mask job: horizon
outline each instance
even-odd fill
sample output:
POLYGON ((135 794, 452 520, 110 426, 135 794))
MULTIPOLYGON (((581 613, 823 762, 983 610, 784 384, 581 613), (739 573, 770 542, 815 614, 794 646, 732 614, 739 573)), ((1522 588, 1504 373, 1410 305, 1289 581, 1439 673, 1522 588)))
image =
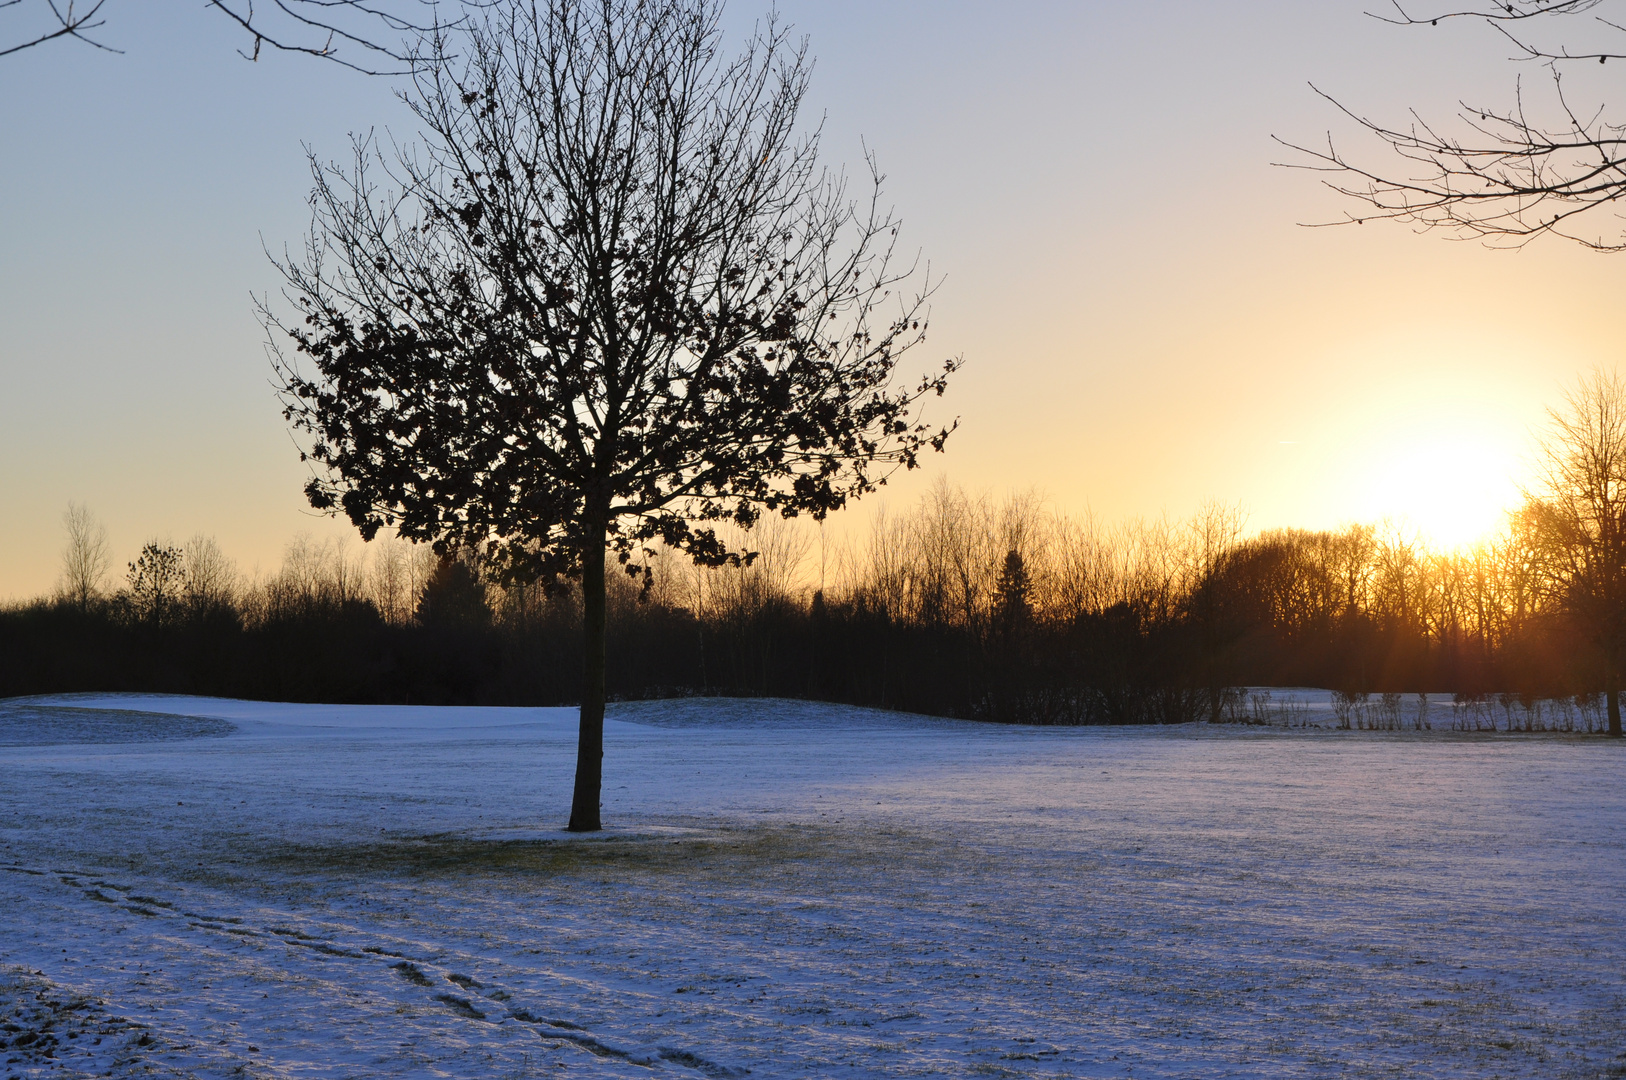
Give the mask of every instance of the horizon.
MULTIPOLYGON (((1350 519, 1315 529, 1291 524, 1252 525, 1248 507, 1208 500, 1186 515, 1156 514, 1105 520, 1086 506, 1081 512, 1057 505, 1041 491, 968 491, 942 475, 938 478, 952 497, 984 505, 995 514, 1017 504, 1030 505, 1037 521, 1050 526, 1083 528, 1116 550, 1134 536, 1187 533, 1199 526, 1205 514, 1218 511, 1236 521, 1236 532, 1224 549, 1237 550, 1280 533, 1338 534, 1357 528, 1369 530, 1380 543, 1403 543, 1422 556, 1470 556, 1510 533, 1511 509, 1490 529, 1454 538, 1431 531, 1425 524, 1400 513, 1365 521, 1350 519)), ((890 502, 884 492, 861 502, 824 529, 810 518, 767 518, 750 532, 728 528, 730 550, 750 551, 778 563, 787 544, 799 552, 790 556, 788 594, 806 600, 816 591, 841 595, 852 583, 842 584, 839 574, 853 575, 876 543, 886 543, 885 526, 928 510, 937 491, 921 491, 907 502, 890 502), (820 585, 821 558, 824 572, 839 575, 820 585)), ((171 529, 140 538, 127 552, 111 542, 102 596, 113 597, 126 589, 126 570, 148 544, 179 550, 200 541, 214 544, 234 592, 252 593, 311 560, 338 560, 359 573, 369 573, 373 561, 392 557, 385 549, 401 543, 429 552, 429 544, 414 544, 384 530, 372 541, 364 541, 349 527, 320 533, 304 528, 271 547, 272 559, 246 564, 208 532, 180 534, 171 529)), ((35 594, 0 598, 0 608, 56 598, 62 584, 59 564, 57 577, 35 594)), ((686 558, 656 542, 657 577, 672 570, 672 558, 680 568, 690 567, 686 558)), ((59 518, 58 564, 68 545, 65 508, 59 518)), ((115 532, 91 507, 72 504, 90 514, 92 524, 115 532)), ((691 567, 710 576, 726 572, 724 567, 691 567)))

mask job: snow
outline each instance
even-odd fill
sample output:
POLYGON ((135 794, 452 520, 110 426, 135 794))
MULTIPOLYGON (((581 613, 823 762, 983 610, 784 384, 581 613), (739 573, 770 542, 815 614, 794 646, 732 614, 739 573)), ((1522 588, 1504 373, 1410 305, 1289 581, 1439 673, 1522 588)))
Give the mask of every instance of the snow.
POLYGON ((1626 1074, 1626 747, 1601 737, 1232 726, 1118 730, 1006 728, 807 703, 700 700, 616 705, 606 731, 604 835, 563 834, 576 745, 573 710, 319 706, 168 697, 71 697, 0 702, 0 1039, 0 1076, 344 1077, 701 1076, 1572 1077, 1626 1074))

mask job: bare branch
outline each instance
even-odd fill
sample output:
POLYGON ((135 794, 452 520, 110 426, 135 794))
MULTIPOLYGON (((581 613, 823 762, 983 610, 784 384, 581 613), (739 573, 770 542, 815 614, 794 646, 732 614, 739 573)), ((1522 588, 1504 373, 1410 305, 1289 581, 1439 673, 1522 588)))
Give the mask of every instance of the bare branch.
POLYGON ((1437 25, 1448 20, 1479 19, 1493 26, 1516 50, 1514 61, 1540 61, 1552 80, 1552 102, 1534 113, 1528 110, 1522 81, 1516 81, 1513 106, 1499 109, 1460 102, 1451 131, 1412 111, 1409 125, 1390 126, 1359 113, 1312 85, 1313 90, 1390 152, 1387 161, 1371 165, 1345 153, 1329 133, 1324 147, 1277 138, 1298 157, 1277 165, 1330 174, 1324 185, 1361 206, 1334 221, 1307 223, 1315 226, 1361 224, 1371 220, 1394 220, 1499 247, 1519 247, 1542 235, 1554 235, 1602 252, 1626 251, 1626 234, 1617 205, 1626 194, 1626 126, 1607 121, 1602 105, 1578 112, 1565 93, 1562 65, 1626 58, 1626 38, 1616 47, 1539 44, 1530 36, 1540 21, 1594 13, 1586 23, 1592 34, 1626 34, 1626 22, 1595 13, 1611 0, 1499 0, 1485 6, 1421 14, 1395 0, 1392 12, 1369 12, 1375 19, 1401 26, 1437 25))
MULTIPOLYGON (((62 38, 75 38, 103 51, 116 52, 120 51, 85 36, 85 32, 101 27, 105 21, 97 17, 106 0, 96 0, 88 9, 76 10, 75 0, 69 0, 64 7, 56 0, 45 0, 55 25, 49 29, 31 36, 20 43, 0 48, 0 58, 62 38)), ((23 0, 8 0, 0 5, 0 10, 21 4, 23 0)))
MULTIPOLYGON (((1546 48, 1535 45, 1523 33, 1523 24, 1581 14, 1594 10, 1606 0, 1561 0, 1546 4, 1538 0, 1510 0, 1483 7, 1439 12, 1429 15, 1416 15, 1394 0, 1392 14, 1371 12, 1367 13, 1380 21, 1402 26, 1438 25, 1442 21, 1469 19, 1484 21, 1500 32, 1517 50, 1517 59, 1550 62, 1604 62, 1610 59, 1626 57, 1626 53, 1606 50, 1573 51, 1568 47, 1546 48)), ((1617 22, 1595 16, 1592 22, 1616 31, 1624 30, 1617 22)))
MULTIPOLYGON (((434 40, 449 25, 440 21, 442 4, 437 0, 416 0, 387 7, 361 0, 271 0, 269 7, 256 10, 252 0, 206 0, 208 4, 252 36, 252 49, 238 51, 245 59, 258 60, 262 47, 325 59, 365 74, 407 74, 428 61, 422 51, 423 43, 434 40), (358 58, 340 55, 341 48, 353 46, 358 58)), ((456 0, 458 16, 449 23, 454 27, 468 17, 469 9, 489 7, 494 0, 456 0)))
MULTIPOLYGON (((444 40, 444 31, 462 25, 472 12, 493 6, 498 0, 269 0, 257 7, 252 0, 205 0, 205 6, 214 9, 250 36, 251 44, 237 51, 247 60, 258 60, 263 48, 321 58, 365 74, 408 74, 433 60, 424 50, 428 43, 444 40)), ((0 0, 0 13, 11 8, 13 17, 37 10, 44 28, 27 32, 19 43, 0 47, 0 58, 60 39, 72 38, 106 51, 121 52, 85 34, 106 24, 100 13, 106 0, 94 0, 86 9, 76 0, 0 0)))

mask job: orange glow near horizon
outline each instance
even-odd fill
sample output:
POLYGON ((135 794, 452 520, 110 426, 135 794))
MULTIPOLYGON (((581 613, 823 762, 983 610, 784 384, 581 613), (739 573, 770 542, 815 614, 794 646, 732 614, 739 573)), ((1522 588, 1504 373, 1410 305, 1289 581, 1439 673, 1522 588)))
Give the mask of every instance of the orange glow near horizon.
POLYGON ((1469 547, 1506 529, 1509 516, 1539 484, 1538 458, 1547 407, 1557 403, 1579 352, 1564 342, 1536 338, 1454 312, 1448 316, 1414 316, 1374 328, 1352 327, 1304 354, 1297 386, 1283 377, 1293 397, 1317 402, 1313 410, 1294 409, 1288 395, 1262 399, 1255 412, 1281 419, 1259 434, 1276 444, 1236 463, 1254 469, 1252 485, 1237 492, 1256 527, 1335 528, 1351 522, 1396 528, 1440 552, 1469 547))
POLYGON ((1518 482, 1519 462, 1506 444, 1488 436, 1430 435, 1409 444, 1401 444, 1372 465, 1372 501, 1389 507, 1386 515, 1416 527, 1430 545, 1441 550, 1466 547, 1504 527, 1508 513, 1522 500, 1518 482))

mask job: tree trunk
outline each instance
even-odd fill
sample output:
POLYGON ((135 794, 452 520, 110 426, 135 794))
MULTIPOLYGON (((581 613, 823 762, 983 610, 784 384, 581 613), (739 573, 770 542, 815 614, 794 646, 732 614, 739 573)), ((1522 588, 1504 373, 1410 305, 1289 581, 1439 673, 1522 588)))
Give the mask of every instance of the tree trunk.
POLYGON ((1606 658, 1606 693, 1608 720, 1608 734, 1612 737, 1622 737, 1622 725, 1620 705, 1619 667, 1615 657, 1610 656, 1606 658))
POLYGON ((605 530, 601 524, 588 529, 584 541, 582 583, 584 650, 583 682, 581 696, 577 762, 572 807, 567 831, 588 832, 601 830, 600 805, 602 777, 604 715, 606 694, 605 659, 606 649, 605 530))

